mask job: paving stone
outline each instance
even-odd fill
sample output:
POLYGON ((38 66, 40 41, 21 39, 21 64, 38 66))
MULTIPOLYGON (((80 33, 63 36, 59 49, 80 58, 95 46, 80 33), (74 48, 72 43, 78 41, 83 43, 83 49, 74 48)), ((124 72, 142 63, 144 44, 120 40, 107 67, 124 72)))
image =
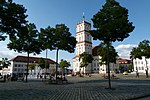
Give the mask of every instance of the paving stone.
POLYGON ((54 84, 48 84, 39 80, 31 79, 28 83, 22 82, 12 82, 0 83, 0 100, 126 100, 150 94, 150 81, 149 77, 148 79, 140 78, 142 79, 135 79, 135 77, 129 77, 129 80, 126 76, 125 78, 122 76, 118 79, 111 80, 112 86, 112 88, 115 88, 115 90, 107 89, 104 88, 108 87, 108 80, 106 79, 101 78, 99 75, 92 75, 92 77, 87 77, 85 76, 84 78, 76 77, 67 77, 70 83, 73 83, 71 84, 64 84, 60 85, 54 84))

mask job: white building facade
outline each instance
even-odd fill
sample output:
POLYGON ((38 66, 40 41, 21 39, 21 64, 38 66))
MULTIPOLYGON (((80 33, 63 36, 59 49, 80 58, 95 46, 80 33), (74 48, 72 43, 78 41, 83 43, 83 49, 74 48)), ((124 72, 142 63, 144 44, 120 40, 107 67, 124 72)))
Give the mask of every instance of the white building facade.
MULTIPOLYGON (((79 72, 88 73, 106 73, 107 71, 106 72, 107 68, 106 65, 104 65, 100 66, 99 61, 100 63, 100 58, 102 58, 98 55, 97 50, 98 50, 98 46, 94 46, 93 48, 92 43, 92 37, 90 33, 89 34, 89 30, 91 30, 91 24, 87 22, 83 19, 83 21, 82 21, 78 23, 77 22, 76 29, 76 42, 77 40, 76 49, 76 55, 73 59, 73 72, 75 73, 79 72), (89 54, 93 55, 93 59, 94 58, 92 62, 93 63, 91 63, 85 68, 81 68, 80 66, 79 55, 83 53, 83 52, 87 52, 89 54)), ((111 70, 113 65, 114 66, 113 64, 110 64, 110 68, 111 70)))
MULTIPOLYGON (((11 62, 10 66, 7 67, 9 68, 5 68, 2 70, 0 72, 2 75, 9 75, 13 76, 11 75, 24 76, 26 74, 27 68, 27 57, 25 56, 18 56, 10 60, 10 64, 11 62)), ((48 74, 52 74, 55 73, 56 65, 55 61, 54 61, 50 59, 46 59, 50 66, 50 68, 44 69, 46 68, 42 69, 38 66, 38 63, 41 58, 33 57, 29 57, 29 64, 33 64, 34 62, 35 66, 35 69, 31 71, 30 69, 28 72, 29 76, 37 77, 37 75, 42 75, 46 73, 48 74)))
POLYGON ((150 74, 150 58, 141 57, 143 58, 141 59, 138 58, 134 59, 133 60, 134 71, 136 71, 140 73, 146 73, 146 71, 147 69, 150 74))
POLYGON ((83 19, 83 21, 82 21, 78 23, 77 22, 76 29, 76 39, 77 43, 76 46, 76 55, 73 59, 73 72, 82 72, 87 73, 85 72, 90 73, 91 73, 91 64, 90 64, 85 68, 80 68, 80 66, 79 55, 83 53, 83 52, 87 52, 88 54, 92 54, 92 37, 89 32, 90 29, 91 31, 91 24, 87 22, 83 19))

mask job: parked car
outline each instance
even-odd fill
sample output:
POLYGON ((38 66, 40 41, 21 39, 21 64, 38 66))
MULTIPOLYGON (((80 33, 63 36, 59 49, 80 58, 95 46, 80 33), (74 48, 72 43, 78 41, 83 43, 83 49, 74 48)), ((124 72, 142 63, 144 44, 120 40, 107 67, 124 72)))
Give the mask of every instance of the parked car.
POLYGON ((128 72, 126 71, 122 73, 124 74, 122 75, 128 75, 128 72))

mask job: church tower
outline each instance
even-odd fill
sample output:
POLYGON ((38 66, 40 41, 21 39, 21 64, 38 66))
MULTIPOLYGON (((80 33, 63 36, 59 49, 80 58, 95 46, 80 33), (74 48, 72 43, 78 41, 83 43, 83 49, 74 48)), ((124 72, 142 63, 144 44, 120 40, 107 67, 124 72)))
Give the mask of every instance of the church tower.
POLYGON ((77 23, 76 28, 76 42, 77 40, 76 47, 76 55, 73 59, 73 71, 76 72, 80 71, 81 69, 85 74, 85 72, 87 69, 88 73, 91 69, 90 67, 91 67, 90 65, 86 67, 86 69, 85 69, 84 70, 80 68, 80 66, 79 55, 83 53, 83 52, 87 52, 88 54, 92 54, 92 37, 89 32, 90 29, 91 31, 91 24, 85 21, 85 19, 83 15, 83 20, 81 22, 77 23))
POLYGON ((77 40, 76 49, 76 55, 82 54, 84 52, 88 52, 86 53, 92 54, 92 37, 89 32, 90 29, 91 31, 91 24, 87 22, 83 19, 83 21, 82 21, 78 23, 77 22, 76 29, 76 42, 77 40))

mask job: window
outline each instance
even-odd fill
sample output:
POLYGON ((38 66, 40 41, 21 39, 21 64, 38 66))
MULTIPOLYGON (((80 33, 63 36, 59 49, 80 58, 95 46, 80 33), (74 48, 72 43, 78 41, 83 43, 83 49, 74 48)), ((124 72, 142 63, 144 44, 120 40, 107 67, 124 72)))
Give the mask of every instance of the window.
POLYGON ((79 37, 79 43, 81 41, 81 37, 79 37))
POLYGON ((87 41, 89 41, 89 35, 87 35, 87 41))
POLYGON ((137 63, 140 64, 140 61, 137 63))
POLYGON ((94 63, 94 67, 96 67, 96 63, 94 63))
POLYGON ((97 67, 99 67, 99 63, 97 63, 97 67))
POLYGON ((16 67, 15 69, 14 67, 14 71, 17 71, 16 67))
POLYGON ((15 67, 17 67, 17 64, 15 64, 15 67))

